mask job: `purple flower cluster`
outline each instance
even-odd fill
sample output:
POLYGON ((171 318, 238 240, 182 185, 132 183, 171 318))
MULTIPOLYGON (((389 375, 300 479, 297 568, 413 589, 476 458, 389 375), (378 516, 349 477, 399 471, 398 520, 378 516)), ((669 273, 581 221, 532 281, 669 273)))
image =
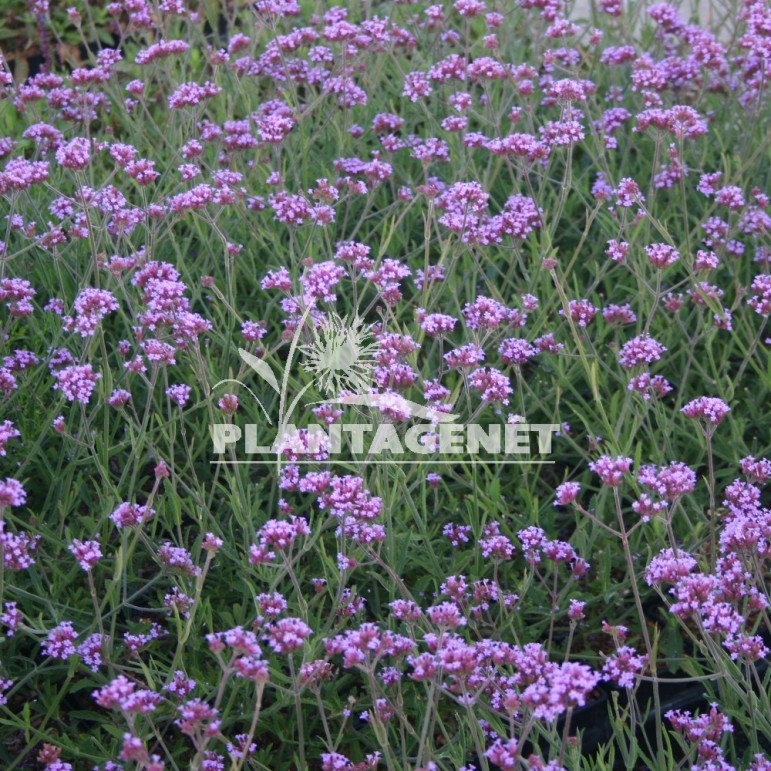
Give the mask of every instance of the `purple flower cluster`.
MULTIPOLYGON (((64 731, 73 726, 52 712, 48 668, 69 669, 65 699, 88 677, 103 718, 76 717, 95 736, 82 755, 101 756, 99 770, 266 766, 341 769, 476 767, 555 769, 580 764, 570 713, 591 702, 601 681, 631 692, 663 666, 647 603, 658 597, 671 614, 665 642, 677 650, 676 627, 695 644, 682 656, 731 695, 730 717, 754 745, 771 727, 755 684, 767 649, 771 532, 762 415, 771 302, 771 212, 757 165, 768 115, 771 17, 763 0, 742 0, 722 37, 688 21, 668 2, 655 3, 638 19, 618 0, 599 0, 589 28, 560 0, 520 0, 508 8, 483 0, 305 7, 295 0, 265 0, 213 9, 185 0, 117 0, 87 13, 32 0, 28 8, 42 63, 38 71, 0 71, 0 196, 5 204, 0 255, 0 463, 0 621, 8 654, 0 663, 0 700, 8 732, 29 732, 24 699, 64 731), (558 429, 546 460, 440 453, 443 439, 484 424, 510 438, 531 425, 558 429), (379 437, 419 438, 407 462, 384 462, 351 428, 379 437), (239 439, 213 459, 204 447, 223 433, 239 439), (80 54, 60 44, 74 30, 85 36, 80 54), (272 443, 269 463, 251 458, 261 440, 272 443)), ((644 753, 656 767, 729 768, 729 719, 715 706, 665 716, 684 756, 661 733, 644 753)), ((638 709, 623 713, 624 758, 638 756, 638 709)), ((46 743, 35 750, 43 768, 66 771, 65 750, 46 743)), ((761 755, 744 766, 769 768, 761 755)))

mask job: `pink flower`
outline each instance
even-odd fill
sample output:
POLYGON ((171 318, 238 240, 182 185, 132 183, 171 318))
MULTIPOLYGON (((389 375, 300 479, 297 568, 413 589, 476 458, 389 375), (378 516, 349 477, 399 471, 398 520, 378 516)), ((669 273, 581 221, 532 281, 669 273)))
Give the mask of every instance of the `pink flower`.
POLYGON ((161 174, 154 169, 155 162, 147 159, 140 159, 126 163, 125 170, 126 174, 133 178, 142 186, 147 186, 156 180, 161 174))
POLYGON ((513 392, 509 378, 501 372, 494 368, 479 368, 470 374, 469 379, 469 385, 473 388, 482 391, 482 400, 487 402, 508 404, 508 398, 513 392))
POLYGON ((632 507, 635 513, 639 514, 643 522, 647 522, 656 517, 663 511, 666 511, 667 505, 665 502, 652 500, 647 494, 643 493, 638 499, 632 503, 632 507))
POLYGON ((172 402, 176 404, 180 407, 184 407, 189 399, 192 390, 189 385, 182 384, 171 385, 166 391, 166 394, 172 402))
POLYGON ((503 341, 498 348, 498 352, 503 362, 512 365, 522 365, 537 354, 537 350, 525 340, 520 338, 508 338, 503 341))
POLYGON ((753 296, 748 300, 748 304, 758 315, 765 316, 771 315, 771 274, 760 274, 754 278, 751 287, 753 296))
POLYGON ((5 302, 11 315, 17 317, 27 316, 33 312, 32 298, 37 294, 28 280, 17 278, 5 278, 0 280, 0 302, 5 302))
POLYGON ((421 327, 430 337, 443 337, 453 331, 457 323, 457 319, 449 315, 438 313, 430 314, 426 314, 424 310, 420 308, 415 312, 421 327))
POLYGON ((92 671, 97 672, 103 663, 101 653, 103 644, 109 640, 109 636, 105 635, 103 640, 102 634, 94 633, 86 638, 76 649, 77 655, 81 657, 86 665, 90 667, 92 671))
POLYGON ((725 186, 715 192, 715 202, 726 207, 732 211, 737 211, 744 207, 746 202, 741 188, 734 186, 725 186))
POLYGON ((110 291, 91 288, 82 291, 75 300, 74 307, 77 315, 76 319, 65 319, 65 329, 75 331, 83 337, 89 337, 93 335, 100 321, 108 314, 119 310, 119 303, 110 291))
POLYGON ((91 364, 69 366, 54 373, 57 382, 54 386, 54 390, 61 390, 69 401, 77 401, 83 404, 88 403, 99 379, 101 379, 101 374, 94 372, 91 364))
POLYGON ((556 488, 554 506, 565 506, 576 501, 581 488, 580 483, 571 482, 567 482, 560 485, 556 488))
POLYGON ((643 485, 652 489, 660 496, 668 500, 673 500, 685 494, 692 492, 696 483, 696 475, 687 465, 681 462, 673 461, 668 466, 660 469, 654 466, 643 466, 638 473, 638 481, 643 485))
POLYGON ((14 571, 25 570, 35 564, 35 560, 31 556, 38 546, 41 536, 30 537, 24 531, 17 534, 5 532, 5 522, 0 521, 0 545, 3 551, 3 559, 5 568, 14 571))
POLYGON ((408 73, 405 77, 402 95, 407 97, 413 102, 417 102, 431 94, 432 88, 425 73, 418 71, 408 73))
POLYGON ((201 569, 196 566, 193 562, 190 554, 184 547, 177 547, 166 541, 158 550, 157 555, 158 559, 167 569, 179 572, 189 577, 196 577, 201 573, 201 569))
POLYGON ((304 639, 310 636, 312 630, 300 618, 286 618, 278 621, 268 627, 267 632, 267 640, 270 647, 277 653, 289 653, 298 650, 302 647, 304 639))
POLYGON ((234 665, 237 676, 242 677, 257 683, 270 681, 269 665, 267 661, 260 659, 255 656, 243 656, 235 660, 234 665))
POLYGON ((154 509, 141 505, 125 502, 120 504, 110 516, 116 526, 121 527, 135 526, 143 523, 149 520, 155 513, 154 509))
POLYGON ((173 109, 178 109, 187 106, 195 106, 199 104, 204 100, 215 96, 219 93, 221 89, 208 81, 203 85, 191 82, 183 83, 175 90, 169 98, 169 106, 173 109))
POLYGON ((9 440, 22 436, 20 432, 10 420, 5 420, 0 426, 0 456, 6 456, 6 445, 9 440))
POLYGON ((621 483, 625 474, 629 472, 633 462, 631 458, 625 457, 613 457, 604 455, 589 464, 590 469, 599 475, 603 483, 612 487, 618 487, 621 483))
POLYGON ((89 164, 90 158, 90 142, 87 138, 78 137, 60 146, 56 152, 56 159, 59 164, 64 167, 76 170, 82 170, 89 164))
POLYGON ((76 653, 76 650, 73 642, 76 638, 77 634, 74 630, 72 623, 68 621, 64 621, 50 631, 46 640, 42 645, 42 653, 53 658, 65 660, 76 653))
POLYGON ((622 347, 618 355, 619 363, 626 369, 632 369, 636 366, 642 364, 650 364, 660 359, 663 353, 667 351, 666 347, 648 335, 641 335, 628 341, 622 347))
POLYGON ((629 244, 625 242, 619 242, 614 239, 607 242, 607 248, 605 252, 610 259, 619 264, 624 263, 629 250, 629 244))
POLYGON ((264 322, 260 321, 243 321, 241 328, 242 335, 248 342, 256 342, 263 338, 267 332, 267 330, 264 322))
MULTIPOLYGON (((598 312, 598 308, 587 300, 581 300, 577 301, 571 300, 568 305, 571 319, 577 323, 579 327, 586 327, 598 312)), ((560 309, 560 316, 565 314, 560 309)))
POLYGON ((187 678, 182 670, 176 670, 173 677, 167 685, 162 689, 171 693, 180 698, 184 698, 192 692, 196 686, 196 681, 187 678))
POLYGON ((218 710, 210 706, 200 699, 192 699, 177 707, 181 717, 174 722, 180 729, 182 733, 192 736, 202 734, 208 737, 218 736, 220 732, 220 723, 218 710))
POLYGON ((186 52, 190 47, 188 43, 183 40, 171 40, 167 41, 162 39, 158 42, 141 51, 136 55, 135 62, 140 65, 148 64, 157 59, 166 58, 175 54, 181 54, 186 52))
POLYGON ((233 415, 238 409, 239 404, 237 396, 233 394, 225 394, 218 402, 218 407, 227 415, 233 415))
POLYGON ((629 304, 621 305, 611 304, 603 308, 602 315, 607 323, 617 325, 626 325, 636 323, 637 317, 629 304))
POLYGON ((116 389, 107 400, 108 405, 114 408, 118 408, 123 406, 131 400, 131 393, 124 389, 116 389))
POLYGON ((22 484, 15 480, 7 477, 4 481, 0 481, 0 509, 4 507, 15 507, 24 505, 26 501, 26 493, 22 484))
POLYGON ((681 412, 690 418, 695 419, 702 420, 707 423, 715 426, 719 425, 730 410, 730 407, 724 401, 719 398, 702 396, 691 401, 682 408, 681 412))
POLYGON ((645 201, 645 199, 636 182, 630 178, 623 178, 620 182, 615 192, 616 200, 617 204, 622 207, 628 208, 645 201))
POLYGON ((479 346, 472 344, 468 344, 444 354, 444 358, 450 368, 452 369, 473 367, 482 362, 485 357, 484 351, 479 346))
POLYGON ((466 321, 466 326, 470 329, 496 329, 508 319, 510 312, 508 308, 504 305, 495 300, 479 295, 473 303, 467 303, 463 310, 463 316, 466 321))
POLYGON ((8 162, 0 175, 0 191, 10 190, 27 190, 34 184, 42 183, 49 178, 49 163, 44 161, 28 161, 22 158, 17 158, 8 162))
POLYGON ((100 544, 96 541, 81 541, 75 538, 72 543, 68 546, 69 551, 75 556, 83 570, 89 571, 100 561, 103 555, 100 548, 100 544))
POLYGON ((211 554, 216 554, 224 544, 224 540, 207 531, 202 542, 202 548, 211 554))
POLYGON ((18 610, 16 602, 5 602, 5 611, 0 617, 0 624, 6 627, 6 637, 12 637, 22 622, 23 618, 21 612, 18 610))
POLYGON ((658 585, 664 582, 675 584, 681 578, 690 574, 697 564, 696 560, 689 554, 681 550, 677 554, 671 549, 665 549, 652 559, 647 568, 645 578, 646 582, 649 586, 658 585))
POLYGON ((508 560, 512 558, 515 551, 515 547, 507 536, 496 533, 480 539, 479 544, 483 557, 498 560, 508 560))
POLYGON ((645 251, 651 263, 659 269, 663 269, 672 265, 680 259, 680 253, 673 247, 666 244, 657 243, 645 247, 645 251))
POLYGON ((548 662, 544 673, 523 691, 522 700, 533 712, 534 716, 551 722, 568 709, 585 704, 587 696, 596 686, 600 678, 599 674, 594 672, 586 665, 570 662, 566 662, 559 665, 548 662))
POLYGON ((336 302, 337 297, 333 289, 345 275, 345 269, 331 261, 314 264, 301 278, 301 283, 307 304, 312 304, 316 299, 328 302, 336 302))
POLYGON ((453 602, 445 602, 427 609, 426 614, 432 623, 445 629, 454 629, 466 625, 467 621, 461 612, 459 607, 453 602))
POLYGON ((754 456, 750 455, 740 460, 742 473, 752 481, 760 483, 771 478, 771 460, 764 458, 756 460, 754 456))
POLYGON ((639 656, 635 649, 629 646, 622 646, 611 656, 607 658, 603 667, 603 679, 614 683, 623 688, 632 688, 635 684, 635 675, 643 671, 648 659, 646 655, 639 656))
POLYGON ((499 737, 485 753, 485 756, 493 763, 502 769, 517 769, 519 750, 517 739, 511 739, 505 742, 499 737))
POLYGON ((92 693, 94 699, 100 707, 107 709, 118 709, 124 712, 146 714, 155 710, 161 699, 160 695, 147 689, 139 689, 135 683, 124 676, 120 675, 104 686, 92 693))

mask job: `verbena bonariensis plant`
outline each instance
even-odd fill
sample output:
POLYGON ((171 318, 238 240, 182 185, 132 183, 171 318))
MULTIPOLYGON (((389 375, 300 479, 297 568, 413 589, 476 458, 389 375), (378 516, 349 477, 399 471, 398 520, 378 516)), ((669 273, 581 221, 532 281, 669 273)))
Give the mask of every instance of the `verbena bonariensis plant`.
POLYGON ((0 756, 4 769, 261 769, 768 768, 771 519, 762 488, 770 476, 768 420, 771 277, 768 74, 771 55, 771 10, 760 0, 724 7, 713 34, 670 5, 600 0, 586 21, 559 0, 328 4, 282 0, 222 4, 135 0, 69 8, 69 27, 53 23, 46 0, 30 3, 45 54, 42 70, 20 83, 7 68, 0 73, 2 408, 0 431, 0 756), (210 426, 253 426, 255 443, 269 444, 291 394, 344 388, 356 361, 346 361, 317 380, 291 366, 298 349, 319 339, 334 319, 353 319, 373 337, 369 403, 382 422, 404 427, 422 405, 437 433, 442 412, 473 421, 561 425, 546 462, 507 466, 493 462, 355 463, 311 444, 310 422, 334 425, 357 407, 316 405, 273 464, 240 464, 236 445, 214 454, 210 426), (585 742, 585 710, 609 727, 600 741, 585 742), (692 704, 671 704, 672 685, 703 689, 692 704), (82 38, 81 61, 69 61, 57 40, 82 38))

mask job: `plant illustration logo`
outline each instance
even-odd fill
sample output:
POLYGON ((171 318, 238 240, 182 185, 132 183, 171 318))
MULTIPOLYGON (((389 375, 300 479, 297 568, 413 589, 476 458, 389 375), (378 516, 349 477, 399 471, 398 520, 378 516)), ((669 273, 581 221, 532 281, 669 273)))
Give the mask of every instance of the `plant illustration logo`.
POLYGON ((311 342, 300 346, 301 351, 305 358, 304 368, 314 375, 318 387, 332 398, 338 397, 344 392, 360 394, 368 392, 371 388, 375 359, 379 346, 373 335, 371 325, 365 325, 364 320, 357 316, 348 321, 348 317, 342 318, 336 314, 331 314, 318 328, 314 327, 312 331, 313 338, 311 342))
MULTIPOLYGON (((348 436, 351 453, 360 458, 388 454, 403 456, 405 451, 418 458, 441 454, 476 456, 483 447, 487 453, 520 454, 529 452, 529 433, 537 432, 540 452, 550 452, 551 435, 560 429, 558 424, 495 423, 489 426, 458 422, 460 416, 449 412, 447 406, 428 406, 411 401, 396 391, 378 388, 374 377, 380 347, 374 329, 358 316, 341 317, 333 313, 321 320, 305 312, 292 337, 283 371, 276 372, 268 362, 244 349, 239 349, 240 358, 280 399, 274 440, 270 446, 256 446, 257 424, 247 424, 243 430, 232 422, 211 425, 215 454, 222 454, 245 436, 247 454, 289 459, 325 459, 343 452, 342 435, 348 436), (337 417, 324 424, 298 428, 292 419, 301 403, 304 408, 332 407, 337 417), (297 359, 308 382, 297 388, 297 378, 290 377, 297 359), (300 402, 313 385, 325 398, 300 402), (354 422, 338 420, 344 407, 355 409, 354 422), (372 440, 365 449, 364 435, 372 440)), ((215 384, 214 388, 229 382, 238 384, 253 395, 270 426, 275 424, 256 392, 240 380, 228 379, 215 384)), ((513 464, 524 461, 509 459, 513 464)))

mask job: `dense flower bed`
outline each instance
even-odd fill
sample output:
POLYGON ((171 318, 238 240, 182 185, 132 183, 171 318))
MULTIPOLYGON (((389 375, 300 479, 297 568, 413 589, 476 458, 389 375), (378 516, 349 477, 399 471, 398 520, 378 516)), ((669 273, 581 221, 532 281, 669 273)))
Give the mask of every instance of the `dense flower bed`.
POLYGON ((51 12, 46 0, 30 2, 43 66, 23 82, 0 68, 0 353, 0 763, 4 769, 535 769, 622 768, 769 769, 771 512, 768 508, 771 273, 769 182, 771 11, 761 0, 745 0, 723 14, 719 37, 670 5, 601 0, 584 21, 558 0, 351 3, 343 6, 288 0, 224 3, 131 0, 51 12), (496 426, 517 445, 479 453, 480 434, 465 433, 467 454, 446 449, 449 426, 496 426), (389 453, 332 444, 333 429, 370 420, 389 453), (670 703, 673 683, 699 686, 691 704, 670 703), (587 709, 606 734, 584 743, 587 709))

